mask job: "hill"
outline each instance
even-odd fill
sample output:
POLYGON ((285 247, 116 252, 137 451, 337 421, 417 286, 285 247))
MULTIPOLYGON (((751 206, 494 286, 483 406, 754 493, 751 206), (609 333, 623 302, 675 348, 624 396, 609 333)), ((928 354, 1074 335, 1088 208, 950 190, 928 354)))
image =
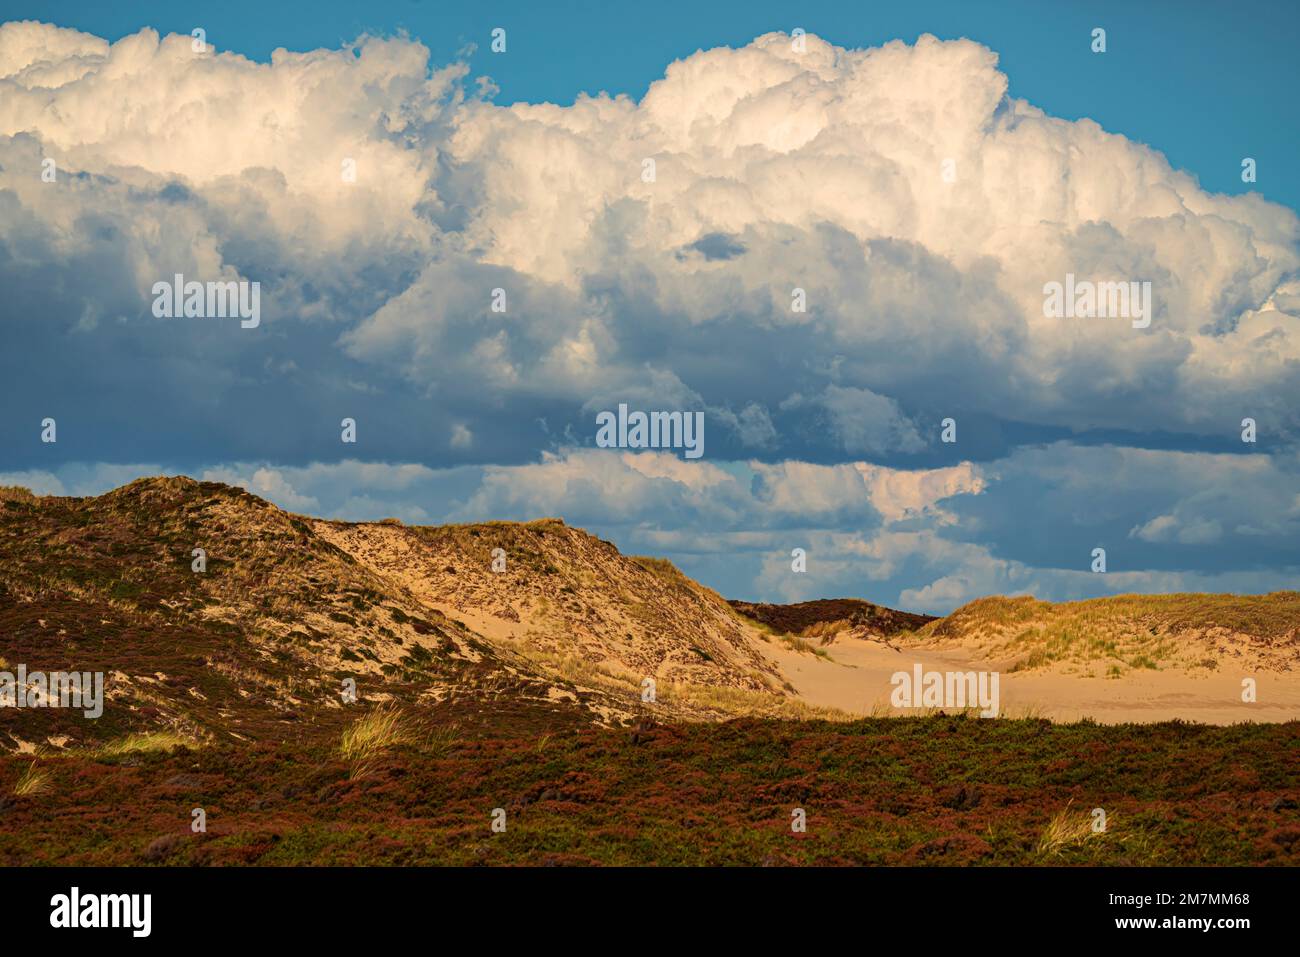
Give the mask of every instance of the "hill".
POLYGON ((816 600, 787 605, 746 602, 735 600, 728 602, 737 612, 779 633, 807 639, 815 638, 828 645, 842 636, 868 640, 883 640, 900 633, 915 630, 936 619, 932 616, 898 611, 857 599, 816 600))
POLYGON ((661 561, 623 557, 613 545, 554 520, 421 529, 392 522, 351 524, 296 516, 238 488, 174 477, 142 479, 98 497, 41 497, 10 489, 0 500, 0 662, 50 670, 104 671, 111 707, 94 723, 64 709, 0 710, 0 736, 11 747, 38 741, 74 742, 160 728, 193 739, 294 737, 342 721, 344 682, 354 681, 359 701, 457 702, 462 706, 561 713, 575 719, 622 723, 642 710, 643 681, 654 678, 658 714, 704 720, 740 713, 801 713, 747 622, 715 594, 661 561), (504 571, 492 572, 495 548, 505 555, 504 571), (204 549, 206 568, 196 572, 194 549, 204 549))
POLYGON ((1014 671, 1087 665, 1116 675, 1132 669, 1216 669, 1228 662, 1240 670, 1284 673, 1300 669, 1300 592, 1289 591, 1255 596, 1211 594, 1126 595, 1055 604, 1028 597, 988 597, 964 605, 945 618, 931 622, 917 631, 913 644, 918 647, 963 646, 1014 671))
POLYGON ((434 527, 316 521, 311 526, 321 538, 428 606, 465 622, 478 633, 543 665, 572 659, 573 667, 599 669, 638 688, 647 676, 661 683, 686 683, 770 693, 780 692, 780 676, 756 649, 752 632, 719 596, 678 572, 668 561, 624 557, 615 546, 555 518, 521 524, 504 522, 434 527))

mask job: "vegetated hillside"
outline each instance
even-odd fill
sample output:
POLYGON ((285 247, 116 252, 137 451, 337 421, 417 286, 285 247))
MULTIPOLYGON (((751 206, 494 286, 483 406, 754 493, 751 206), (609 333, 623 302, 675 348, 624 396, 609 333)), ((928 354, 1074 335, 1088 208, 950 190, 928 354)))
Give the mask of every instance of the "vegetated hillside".
MULTIPOLYGON (((103 671, 107 674, 104 716, 93 722, 68 709, 0 709, 0 743, 39 740, 80 743, 136 730, 167 728, 185 736, 288 737, 341 709, 344 678, 355 680, 360 699, 442 697, 501 673, 506 665, 485 641, 423 606, 315 535, 308 523, 240 489, 183 478, 142 479, 100 497, 76 498, 5 496, 0 509, 0 652, 10 669, 23 662, 31 670, 103 671), (192 570, 195 548, 206 550, 206 572, 192 570)), ((544 698, 546 684, 522 671, 514 677, 544 698)))
POLYGON ((781 693, 781 681, 775 668, 758 652, 753 626, 733 612, 724 599, 686 576, 665 560, 623 556, 614 545, 553 518, 521 524, 504 522, 433 527, 406 527, 399 524, 313 522, 318 534, 363 565, 407 589, 421 601, 465 622, 501 646, 513 649, 542 665, 556 665, 594 680, 614 679, 638 689, 647 676, 660 684, 688 684, 749 692, 781 693))
POLYGON ((1025 597, 992 597, 976 600, 921 628, 911 641, 919 645, 946 646, 961 644, 976 650, 987 660, 1005 659, 1018 671, 1059 663, 1110 663, 1112 668, 1215 668, 1226 659, 1245 668, 1284 673, 1300 668, 1300 592, 1286 591, 1256 596, 1214 594, 1127 595, 1056 604, 1025 597))
POLYGON ((898 611, 857 599, 824 599, 791 604, 753 603, 734 600, 728 602, 737 612, 762 624, 779 633, 805 638, 820 638, 823 644, 828 644, 840 637, 879 640, 904 632, 915 630, 936 619, 932 616, 898 611))
POLYGON ((433 702, 460 695, 488 707, 533 702, 543 709, 577 710, 586 720, 625 721, 641 710, 641 680, 648 676, 660 681, 655 707, 663 716, 693 718, 794 711, 772 667, 758 654, 748 625, 717 596, 661 563, 625 558, 611 545, 555 521, 435 529, 325 522, 290 514, 239 488, 180 477, 143 479, 96 498, 37 497, 13 489, 0 496, 0 655, 3 667, 106 672, 105 716, 93 722, 68 709, 0 709, 0 747, 83 744, 138 730, 167 729, 185 737, 293 738, 342 721, 345 681, 351 678, 362 703, 396 698, 408 703, 433 702), (491 572, 492 547, 505 548, 507 571, 491 572), (195 548, 206 551, 206 571, 193 571, 195 548))

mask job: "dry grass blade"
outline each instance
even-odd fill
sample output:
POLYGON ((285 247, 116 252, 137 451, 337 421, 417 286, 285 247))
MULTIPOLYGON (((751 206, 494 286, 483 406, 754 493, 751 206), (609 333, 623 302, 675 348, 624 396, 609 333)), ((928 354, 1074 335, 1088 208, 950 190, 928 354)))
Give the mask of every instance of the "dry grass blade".
POLYGON ((160 751, 170 751, 174 748, 183 746, 192 747, 197 743, 181 734, 165 731, 149 733, 133 733, 106 743, 97 749, 99 756, 119 756, 127 754, 160 751))
POLYGON ((1037 853, 1044 856, 1058 855, 1064 850, 1081 844, 1100 833, 1094 830, 1092 816, 1083 812, 1073 811, 1068 803, 1066 808, 1054 815, 1044 830, 1037 847, 1037 853))
POLYGON ((20 777, 14 787, 13 792, 15 796, 34 796, 44 793, 50 789, 49 776, 48 772, 38 769, 37 765, 33 762, 20 777))
POLYGON ((424 742, 424 749, 433 755, 441 757, 447 755, 458 742, 460 729, 458 724, 445 724, 437 727, 430 731, 424 742))
POLYGON ((410 740, 403 712, 398 708, 380 707, 357 719, 342 735, 339 750, 340 755, 352 764, 351 777, 360 777, 371 771, 375 759, 387 749, 410 740))

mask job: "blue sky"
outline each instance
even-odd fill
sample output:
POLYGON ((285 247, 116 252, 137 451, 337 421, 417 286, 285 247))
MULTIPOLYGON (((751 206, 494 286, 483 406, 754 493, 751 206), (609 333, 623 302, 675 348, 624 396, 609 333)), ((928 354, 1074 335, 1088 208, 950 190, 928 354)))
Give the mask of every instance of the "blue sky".
POLYGON ((408 0, 357 5, 0 3, 0 34, 0 393, 0 479, 59 494, 94 494, 144 474, 181 472, 244 485, 283 506, 316 515, 429 522, 562 516, 637 553, 664 554, 727 596, 778 601, 847 594, 934 613, 991 592, 1061 600, 1127 591, 1268 591, 1300 581, 1300 235, 1293 4, 800 4, 685 5, 513 4, 473 10, 408 0), (595 448, 595 415, 620 404, 704 412, 705 456, 595 448), (260 284, 261 322, 158 316, 152 286, 175 276, 260 284), (1049 317, 1043 289, 1066 278, 1151 284, 1150 320, 1049 317), (217 51, 192 49, 192 28, 201 26, 217 51), (1258 183, 1241 181, 1242 157, 1256 159, 1258 183), (507 30, 507 52, 488 50, 496 26, 507 30), (57 443, 39 440, 44 418, 57 420, 57 443), (1107 29, 1105 54, 1090 51, 1095 26, 1107 29), (808 572, 791 570, 792 549, 808 551, 808 572), (342 419, 357 421, 357 442, 341 442, 342 419), (1107 550, 1106 574, 1090 570, 1096 547, 1107 550))

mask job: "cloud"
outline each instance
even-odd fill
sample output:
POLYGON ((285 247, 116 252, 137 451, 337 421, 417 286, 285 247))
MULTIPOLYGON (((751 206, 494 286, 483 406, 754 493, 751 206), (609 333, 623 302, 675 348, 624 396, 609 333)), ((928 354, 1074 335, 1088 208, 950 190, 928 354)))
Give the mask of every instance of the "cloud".
MULTIPOLYGON (((1008 96, 994 53, 971 41, 894 43, 870 51, 842 50, 810 36, 806 55, 791 53, 789 38, 773 33, 740 50, 708 50, 672 65, 641 101, 583 97, 572 106, 467 104, 450 149, 457 162, 479 169, 497 202, 481 206, 466 225, 489 261, 587 294, 598 287, 617 335, 620 309, 638 303, 664 318, 677 341, 707 351, 729 334, 731 348, 787 347, 786 328, 801 331, 794 354, 836 381, 796 390, 845 411, 865 391, 909 408, 938 404, 1073 428, 1179 429, 1222 435, 1222 405, 1243 402, 1292 435, 1297 420, 1282 396, 1295 395, 1300 328, 1288 290, 1297 265, 1297 218, 1260 198, 1208 195, 1155 151, 1084 121, 1064 122, 1008 96), (1042 286, 1067 274, 1152 281, 1157 313, 1150 331, 1106 320, 1045 319, 1042 286), (790 290, 797 285, 808 292, 808 314, 790 312, 790 290), (657 161, 653 183, 639 177, 644 158, 657 161), (957 172, 951 183, 941 174, 946 159, 957 172), (700 257, 678 255, 680 249, 714 250, 700 257)), ((869 448, 880 435, 837 428, 838 441, 869 448)), ((772 403, 759 381, 749 384, 749 398, 772 403)), ((904 432, 904 451, 920 441, 904 432)))
POLYGON ((1150 542, 1177 542, 1183 544, 1209 544, 1220 540, 1223 535, 1223 529, 1218 521, 1201 519, 1183 523, 1173 515, 1167 514, 1157 517, 1131 531, 1129 535, 1150 542))
POLYGON ((22 486, 39 495, 70 496, 87 496, 98 495, 144 476, 177 473, 167 471, 162 465, 150 464, 68 463, 51 470, 30 470, 0 473, 0 486, 22 486))
POLYGON ((780 403, 783 410, 798 409, 808 405, 819 406, 828 413, 831 428, 845 452, 852 454, 878 453, 893 451, 916 452, 926 447, 915 426, 902 413, 897 402, 865 389, 832 385, 815 397, 808 399, 797 393, 780 403))
POLYGON ((1176 568, 1207 573, 1219 569, 1286 567, 1300 564, 1300 458, 1294 453, 1238 454, 1142 449, 1110 445, 1082 446, 1063 442, 1019 450, 982 468, 987 494, 956 498, 947 504, 954 521, 946 535, 990 546, 998 555, 1036 566, 1074 567, 1097 546, 1107 547, 1110 568, 1176 568))
POLYGON ((218 482, 243 487, 248 491, 274 502, 283 508, 298 512, 307 512, 320 507, 319 501, 313 496, 300 494, 281 472, 265 467, 259 467, 248 473, 222 468, 208 470, 203 473, 202 480, 218 482))
MULTIPOLYGON (((230 404, 265 359, 316 372, 260 382, 261 403, 308 404, 307 393, 346 396, 359 381, 405 407, 436 400, 452 424, 502 440, 443 446, 463 460, 490 462, 510 446, 524 459, 548 448, 545 435, 517 427, 524 408, 585 434, 590 404, 631 396, 719 410, 730 456, 748 447, 797 458, 864 457, 888 463, 933 447, 933 421, 955 413, 1054 428, 1223 436, 1231 413, 1252 414, 1267 434, 1294 441, 1300 388, 1300 254, 1296 214, 1257 197, 1209 195, 1155 151, 1083 120, 1063 121, 1009 95, 994 52, 972 41, 922 38, 866 50, 842 49, 810 35, 801 55, 781 33, 671 62, 642 99, 579 96, 572 106, 519 103, 503 107, 465 91, 465 65, 430 66, 428 49, 414 39, 364 37, 340 50, 277 51, 266 64, 146 29, 115 42, 27 21, 0 26, 0 244, 23 253, 5 260, 3 280, 15 292, 0 321, 20 325, 38 354, 53 354, 57 335, 79 333, 69 364, 117 339, 129 376, 152 374, 179 403, 148 403, 152 416, 199 416, 214 398, 230 404), (149 284, 175 273, 262 281, 266 330, 253 337, 154 321, 146 309, 149 284), (1146 331, 1118 321, 1044 318, 1042 286, 1067 275, 1152 281, 1156 318, 1146 331), (63 174, 56 185, 40 180, 41 159, 54 158, 63 174), (206 403, 183 388, 206 368, 206 403), (791 310, 793 289, 806 291, 807 312, 791 310), (497 288, 510 305, 492 310, 497 288)), ((227 455, 273 454, 272 423, 224 435, 227 455)), ((86 360, 78 372, 106 389, 114 373, 86 360)), ((402 435, 388 430, 382 455, 402 457, 402 435)), ((300 455, 325 457, 324 436, 306 442, 300 455)))
POLYGON ((459 448, 463 449, 471 447, 473 443, 473 432, 463 424, 457 423, 452 428, 450 443, 453 448, 459 448))

